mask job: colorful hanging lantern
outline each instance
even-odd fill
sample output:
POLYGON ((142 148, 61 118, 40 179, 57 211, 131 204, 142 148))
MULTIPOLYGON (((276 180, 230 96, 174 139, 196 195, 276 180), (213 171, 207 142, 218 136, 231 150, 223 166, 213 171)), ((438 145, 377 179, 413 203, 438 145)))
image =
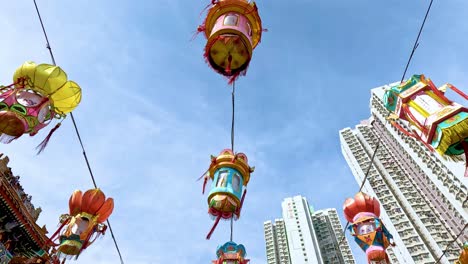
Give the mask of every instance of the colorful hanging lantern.
MULTIPOLYGON (((33 62, 27 62, 15 71, 12 85, 0 87, 0 141, 4 143, 9 143, 25 134, 35 135, 43 128, 49 124, 52 119, 61 119, 65 118, 67 114, 77 107, 81 100, 81 88, 74 82, 68 80, 65 72, 59 67, 47 64, 41 64, 37 65, 33 62)), ((59 127, 59 123, 51 132, 41 144, 41 152, 50 138, 51 134, 59 127)))
POLYGON ((240 74, 245 74, 253 53, 253 51, 260 41, 263 31, 259 14, 255 2, 250 3, 246 0, 212 0, 212 5, 209 10, 203 25, 199 26, 198 32, 204 32, 207 39, 204 56, 212 68, 219 73, 230 78, 230 82, 234 81, 240 74))
POLYGON ((250 175, 254 170, 254 168, 249 166, 247 157, 245 154, 241 153, 234 154, 231 149, 224 149, 218 157, 212 156, 211 159, 211 164, 205 176, 203 188, 203 194, 209 177, 212 181, 211 189, 208 196, 209 214, 215 217, 215 222, 206 239, 209 239, 221 218, 226 219, 233 218, 237 220, 240 216, 240 213, 246 193, 246 188, 250 179, 250 175))
MULTIPOLYGON (((444 94, 447 88, 451 89, 463 97, 468 101, 468 96, 449 83, 438 89, 430 79, 426 79, 424 75, 413 75, 409 80, 386 91, 384 98, 385 107, 394 113, 392 124, 404 133, 409 136, 415 137, 424 143, 431 151, 436 150, 441 156, 456 156, 464 153, 468 161, 468 108, 450 100, 444 94), (408 122, 412 131, 407 131, 393 120, 397 118, 400 118, 408 122)), ((468 178, 468 165, 464 176, 468 178)))
POLYGON ((352 236, 354 236, 356 242, 366 253, 368 259, 368 263, 390 263, 388 256, 385 251, 388 246, 390 245, 394 246, 393 237, 388 231, 382 222, 379 218, 380 214, 380 205, 377 199, 371 197, 366 194, 360 192, 355 195, 354 199, 348 197, 343 206, 344 215, 351 224, 348 228, 352 236))
POLYGON ((221 246, 219 246, 216 253, 218 259, 212 261, 212 264, 248 264, 250 260, 246 259, 245 260, 246 252, 245 247, 241 244, 237 245, 237 244, 231 241, 230 241, 221 246))
POLYGON ((464 244, 463 251, 462 251, 458 260, 458 261, 455 262, 455 264, 468 264, 468 242, 465 242, 464 244))
POLYGON ((79 254, 96 240, 100 235, 104 235, 107 227, 104 223, 111 214, 114 207, 114 202, 112 198, 106 198, 103 192, 99 189, 90 189, 83 194, 79 189, 75 191, 70 198, 69 203, 70 214, 63 214, 60 218, 61 226, 51 238, 51 241, 61 232, 59 239, 60 243, 57 246, 58 256, 67 258, 75 256, 78 258, 79 254))

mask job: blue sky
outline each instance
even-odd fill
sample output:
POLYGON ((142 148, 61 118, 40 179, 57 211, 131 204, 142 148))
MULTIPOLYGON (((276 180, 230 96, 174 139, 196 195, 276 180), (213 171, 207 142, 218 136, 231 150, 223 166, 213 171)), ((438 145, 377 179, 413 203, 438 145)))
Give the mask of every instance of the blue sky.
MULTIPOLYGON (((200 13, 209 1, 109 1, 38 0, 57 62, 83 89, 83 101, 74 113, 98 184, 106 194, 115 198, 115 210, 110 219, 126 263, 208 263, 215 258, 215 248, 229 239, 229 224, 222 221, 209 242, 204 238, 213 223, 207 213, 206 196, 201 195, 201 182, 195 181, 210 163, 209 156, 230 145, 230 89, 225 79, 213 72, 205 63, 203 57, 204 35, 189 41, 203 18, 200 13)), ((303 194, 316 209, 335 207, 341 212, 342 203, 359 189, 340 152, 338 130, 358 123, 369 116, 369 89, 399 80, 429 1, 379 1, 291 0, 289 1, 257 1, 264 26, 269 29, 255 51, 247 76, 236 81, 236 150, 245 152, 256 169, 252 176, 241 219, 235 223, 234 240, 245 245, 253 264, 266 263, 263 234, 263 221, 280 217, 283 197, 303 194)), ((8 145, 1 145, 0 150, 10 157, 12 170, 21 177, 24 188, 43 209, 39 224, 46 224, 51 234, 55 231, 59 215, 67 211, 68 199, 73 190, 93 188, 71 121, 67 119, 53 137, 45 152, 36 157, 34 148, 46 135, 51 126, 34 138, 25 137, 8 145)), ((468 11, 468 4, 465 0, 435 1, 409 73, 424 73, 440 85, 449 81, 464 91, 468 90, 466 35, 468 26, 463 18, 468 11)), ((32 1, 8 1, 0 9, 0 25, 3 39, 0 43, 0 83, 9 84, 15 69, 25 61, 50 62, 32 1)), ((88 249, 76 263, 118 263, 118 257, 109 234, 88 249)), ((351 243, 358 263, 364 263, 363 253, 351 243)))

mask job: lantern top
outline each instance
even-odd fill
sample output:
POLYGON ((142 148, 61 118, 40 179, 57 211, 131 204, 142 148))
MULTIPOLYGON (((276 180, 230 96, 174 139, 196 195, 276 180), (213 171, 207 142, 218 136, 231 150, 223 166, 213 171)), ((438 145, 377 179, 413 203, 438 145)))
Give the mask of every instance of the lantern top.
POLYGON ((365 213, 369 213, 374 215, 379 218, 380 214, 380 204, 377 199, 366 194, 362 192, 358 192, 354 198, 347 198, 343 205, 343 210, 346 218, 348 222, 355 222, 355 218, 358 214, 365 213))
POLYGON ((79 190, 74 191, 69 200, 70 215, 75 216, 78 214, 86 215, 92 218, 91 221, 96 221, 97 223, 101 223, 107 220, 107 219, 111 214, 114 207, 114 203, 113 198, 106 198, 104 193, 98 188, 94 189, 87 190, 84 194, 79 190))
POLYGON ((250 179, 250 175, 254 170, 255 168, 249 166, 247 156, 243 153, 239 153, 235 154, 231 149, 225 149, 220 152, 219 156, 211 156, 212 161, 210 166, 208 170, 210 178, 214 180, 214 175, 216 170, 222 167, 229 167, 238 170, 242 175, 244 179, 244 185, 247 185, 250 179))
POLYGON ((218 246, 217 251, 216 253, 218 258, 219 258, 228 254, 234 254, 238 255, 243 258, 246 256, 246 252, 245 247, 241 244, 236 244, 235 242, 231 241, 227 242, 224 245, 218 246))
POLYGON ((225 14, 232 12, 245 16, 248 20, 252 30, 252 47, 255 48, 260 41, 263 30, 260 15, 259 17, 258 9, 254 1, 249 3, 247 0, 216 0, 214 4, 209 10, 204 22, 205 34, 206 37, 209 38, 214 25, 219 17, 225 14))

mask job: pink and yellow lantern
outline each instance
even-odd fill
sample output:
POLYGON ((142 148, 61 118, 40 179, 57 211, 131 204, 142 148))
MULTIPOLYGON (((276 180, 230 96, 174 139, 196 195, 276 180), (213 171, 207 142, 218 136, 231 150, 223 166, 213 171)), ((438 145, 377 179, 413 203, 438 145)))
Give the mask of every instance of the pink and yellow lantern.
MULTIPOLYGON (((9 143, 25 134, 33 136, 50 123, 52 119, 63 119, 69 113, 77 107, 81 100, 81 88, 74 81, 69 81, 65 72, 59 67, 47 64, 41 64, 37 65, 32 62, 27 62, 20 66, 16 71, 13 77, 13 84, 0 87, 0 142, 9 143)), ((57 125, 46 138, 41 145, 41 150, 45 147, 52 133, 59 127, 60 123, 57 125)))
POLYGON ((230 82, 233 82, 240 74, 245 75, 248 66, 252 57, 253 51, 260 41, 263 30, 260 17, 255 2, 250 3, 246 0, 213 0, 203 25, 199 26, 198 31, 204 32, 207 39, 204 56, 213 69, 219 73, 230 78, 230 82))

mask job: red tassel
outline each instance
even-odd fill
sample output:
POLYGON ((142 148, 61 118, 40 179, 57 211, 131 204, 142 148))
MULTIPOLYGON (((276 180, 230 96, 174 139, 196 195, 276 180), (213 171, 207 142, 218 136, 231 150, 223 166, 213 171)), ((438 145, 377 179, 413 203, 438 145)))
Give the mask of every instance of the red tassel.
POLYGON ((229 76, 231 73, 231 67, 232 57, 233 56, 229 55, 228 60, 228 64, 225 70, 225 71, 229 76))
POLYGON ((190 41, 192 41, 197 37, 199 33, 204 32, 206 30, 205 25, 200 25, 194 33, 190 41))
POLYGON ((203 185, 202 194, 204 194, 206 185, 208 180, 208 179, 209 178, 205 177, 203 185))
POLYGON ((64 221, 60 226, 56 232, 51 236, 50 237, 44 244, 44 246, 50 245, 57 246, 57 244, 53 243, 53 240, 55 240, 55 237, 59 234, 62 229, 70 220, 71 219, 68 219, 64 221))
POLYGON ((50 139, 53 134, 61 125, 61 123, 58 123, 49 133, 47 137, 35 148, 38 149, 37 155, 39 155, 46 147, 50 139))
POLYGON ((247 189, 245 189, 242 196, 241 200, 240 205, 236 213, 237 217, 240 218, 240 214, 244 201, 246 195, 247 189))
POLYGON ((219 216, 217 217, 214 224, 211 229, 207 235, 206 239, 209 240, 211 237, 221 218, 221 215, 217 215, 219 216))
POLYGON ((446 85, 455 92, 461 96, 466 100, 468 100, 468 95, 463 92, 454 86, 450 84, 446 85))
POLYGON ((468 177, 468 144, 464 139, 461 143, 463 147, 465 155, 465 170, 464 177, 468 177))

